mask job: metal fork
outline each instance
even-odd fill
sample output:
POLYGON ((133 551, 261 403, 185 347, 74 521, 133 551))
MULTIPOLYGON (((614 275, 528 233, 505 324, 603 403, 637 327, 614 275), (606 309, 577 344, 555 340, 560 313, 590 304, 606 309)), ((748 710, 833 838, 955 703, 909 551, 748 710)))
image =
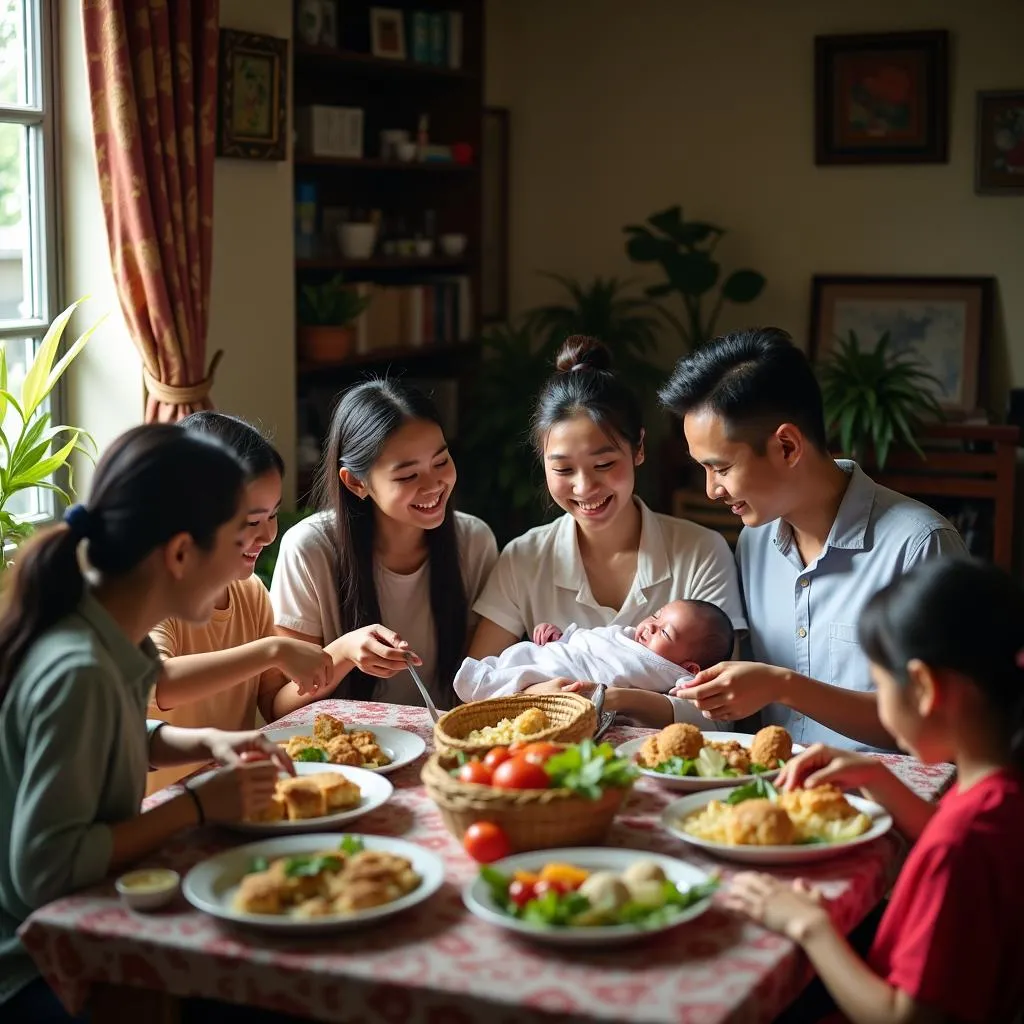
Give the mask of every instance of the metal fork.
POLYGON ((438 722, 440 716, 421 678, 412 661, 412 654, 407 652, 406 657, 407 668, 417 687, 434 724, 438 722))

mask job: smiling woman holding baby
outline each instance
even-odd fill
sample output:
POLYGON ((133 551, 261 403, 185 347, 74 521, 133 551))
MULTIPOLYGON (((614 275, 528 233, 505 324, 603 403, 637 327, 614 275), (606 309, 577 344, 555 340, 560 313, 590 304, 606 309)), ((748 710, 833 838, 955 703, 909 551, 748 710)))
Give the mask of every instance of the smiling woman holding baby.
MULTIPOLYGON (((543 463, 550 498, 566 513, 556 521, 529 531, 506 546, 474 610, 482 617, 469 651, 472 659, 495 657, 545 622, 564 632, 572 623, 580 627, 635 627, 673 601, 697 599, 722 608, 737 630, 745 627, 735 568, 728 546, 718 534, 685 520, 654 513, 634 494, 636 468, 644 461, 644 432, 640 402, 611 370, 610 352, 596 339, 574 336, 566 340, 558 357, 557 369, 540 394, 533 420, 533 440, 543 463)), ((618 687, 608 692, 605 706, 660 726, 693 713, 687 702, 675 702, 663 693, 618 687)))

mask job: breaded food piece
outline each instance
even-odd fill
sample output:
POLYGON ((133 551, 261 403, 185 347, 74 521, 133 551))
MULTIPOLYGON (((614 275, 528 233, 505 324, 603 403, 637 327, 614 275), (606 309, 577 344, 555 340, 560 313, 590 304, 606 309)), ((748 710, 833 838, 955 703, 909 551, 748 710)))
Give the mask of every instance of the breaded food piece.
POLYGON ((363 757, 357 748, 353 745, 349 736, 345 734, 336 736, 328 741, 326 747, 328 757, 331 763, 358 767, 363 764, 363 757))
POLYGON ((659 753, 658 736, 656 734, 647 737, 637 755, 637 759, 641 765, 650 768, 656 767, 662 760, 659 753))
POLYGON ((300 919, 311 919, 333 915, 335 912, 332 901, 322 896, 315 896, 298 904, 294 916, 300 919))
POLYGON ((324 743, 347 732, 344 722, 326 713, 317 713, 314 720, 313 737, 324 743))
POLYGON ((306 736, 293 736, 280 745, 290 757, 296 757, 304 750, 312 748, 326 751, 325 744, 312 737, 306 736))
POLYGON ((284 821, 287 817, 287 811, 284 799, 276 792, 275 792, 270 801, 263 809, 247 819, 249 822, 258 823, 274 823, 284 821))
POLYGON ((792 738, 785 728, 775 725, 770 725, 759 730, 754 736, 750 749, 750 761, 772 769, 779 767, 779 760, 786 761, 791 758, 793 751, 792 738))
POLYGON ((338 812, 358 806, 361 800, 361 791, 359 786, 338 772, 322 772, 305 777, 317 784, 323 794, 328 812, 338 812))
POLYGON ((285 802, 289 820, 301 820, 325 816, 326 812, 326 801, 324 793, 312 776, 299 776, 294 778, 289 778, 278 783, 277 792, 285 802))
POLYGON ((243 878, 234 899, 235 908, 241 912, 255 914, 281 914, 284 910, 283 901, 284 891, 278 880, 268 871, 248 875, 243 878))
POLYGON ((373 732, 363 730, 348 733, 354 747, 361 755, 363 764, 372 764, 376 766, 383 766, 390 763, 390 759, 379 745, 373 732))
POLYGON ((387 904, 403 895, 393 881, 385 880, 381 881, 366 879, 356 879, 345 884, 333 901, 333 908, 335 913, 351 913, 387 904))
POLYGON ((727 741, 710 741, 705 744, 720 753, 726 760, 728 767, 744 775, 749 774, 752 759, 748 750, 735 740, 727 741))
POLYGON ((779 795, 779 805, 797 820, 805 819, 811 816, 817 816, 826 821, 841 820, 854 817, 859 813, 849 802, 841 791, 833 785, 827 784, 809 789, 796 789, 784 792, 779 795))
POLYGON ((526 736, 533 735, 550 727, 550 722, 545 712, 539 708, 527 708, 514 719, 513 725, 516 732, 526 736))
POLYGON ((704 738, 700 729, 695 725, 688 723, 674 723, 663 728, 657 736, 659 759, 659 763, 673 757, 688 759, 696 758, 704 744, 704 738))
POLYGON ((752 799, 733 806, 725 824, 726 841, 732 845, 746 845, 767 846, 788 845, 796 842, 798 838, 794 824, 784 809, 767 799, 752 799))

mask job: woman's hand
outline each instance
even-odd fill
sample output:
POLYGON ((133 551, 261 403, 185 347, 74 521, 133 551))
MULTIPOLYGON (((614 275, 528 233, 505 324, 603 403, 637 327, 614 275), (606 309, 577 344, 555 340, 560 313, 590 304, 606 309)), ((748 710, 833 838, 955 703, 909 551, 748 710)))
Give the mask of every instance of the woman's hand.
POLYGON ((820 744, 814 744, 805 751, 795 756, 785 764, 776 781, 777 787, 789 790, 797 788, 810 788, 827 783, 833 784, 841 789, 853 789, 872 786, 887 770, 878 758, 845 750, 836 749, 820 744))
POLYGON ((207 823, 230 823, 253 817, 268 806, 274 794, 279 773, 277 764, 268 757, 234 765, 215 772, 202 781, 186 783, 198 800, 207 823))
POLYGON ((288 637, 278 636, 273 638, 273 658, 275 666, 289 679, 296 683, 300 695, 315 693, 327 687, 333 680, 334 663, 332 657, 319 645, 288 637))
POLYGON ((781 933, 801 944, 816 927, 832 926, 820 891, 810 886, 800 878, 789 884, 766 874, 745 872, 735 875, 724 901, 726 906, 750 917, 770 930, 781 933))
POLYGON ((700 672, 691 680, 670 690, 670 695, 691 701, 707 718, 722 721, 734 721, 753 715, 769 704, 778 701, 786 675, 786 670, 764 664, 751 662, 723 662, 700 672))
POLYGON ((541 623, 534 627, 532 635, 532 642, 537 645, 544 645, 550 642, 557 642, 563 635, 562 631, 555 626, 549 623, 541 623))
POLYGON ((347 633, 331 646, 341 650, 344 657, 365 674, 380 678, 390 678, 406 668, 410 657, 414 665, 423 665, 419 656, 410 651, 408 643, 395 632, 380 624, 373 624, 347 633))
POLYGON ((270 762, 274 769, 275 777, 278 772, 282 771, 292 775, 296 775, 292 760, 282 748, 268 739, 265 735, 257 730, 247 731, 229 731, 209 729, 206 746, 211 758, 220 764, 231 767, 248 762, 270 762))

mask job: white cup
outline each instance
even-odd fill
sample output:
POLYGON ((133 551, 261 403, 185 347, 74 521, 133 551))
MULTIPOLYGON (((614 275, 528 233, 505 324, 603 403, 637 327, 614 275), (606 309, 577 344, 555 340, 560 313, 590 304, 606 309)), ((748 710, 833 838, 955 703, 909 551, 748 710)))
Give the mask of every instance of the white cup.
POLYGON ((465 234, 457 233, 440 235, 439 242, 442 252, 449 257, 457 257, 462 255, 466 248, 467 242, 467 238, 465 234))
POLYGON ((347 259, 359 260, 370 258, 373 254, 377 233, 377 226, 372 223, 345 223, 338 226, 338 244, 343 257, 347 259))

